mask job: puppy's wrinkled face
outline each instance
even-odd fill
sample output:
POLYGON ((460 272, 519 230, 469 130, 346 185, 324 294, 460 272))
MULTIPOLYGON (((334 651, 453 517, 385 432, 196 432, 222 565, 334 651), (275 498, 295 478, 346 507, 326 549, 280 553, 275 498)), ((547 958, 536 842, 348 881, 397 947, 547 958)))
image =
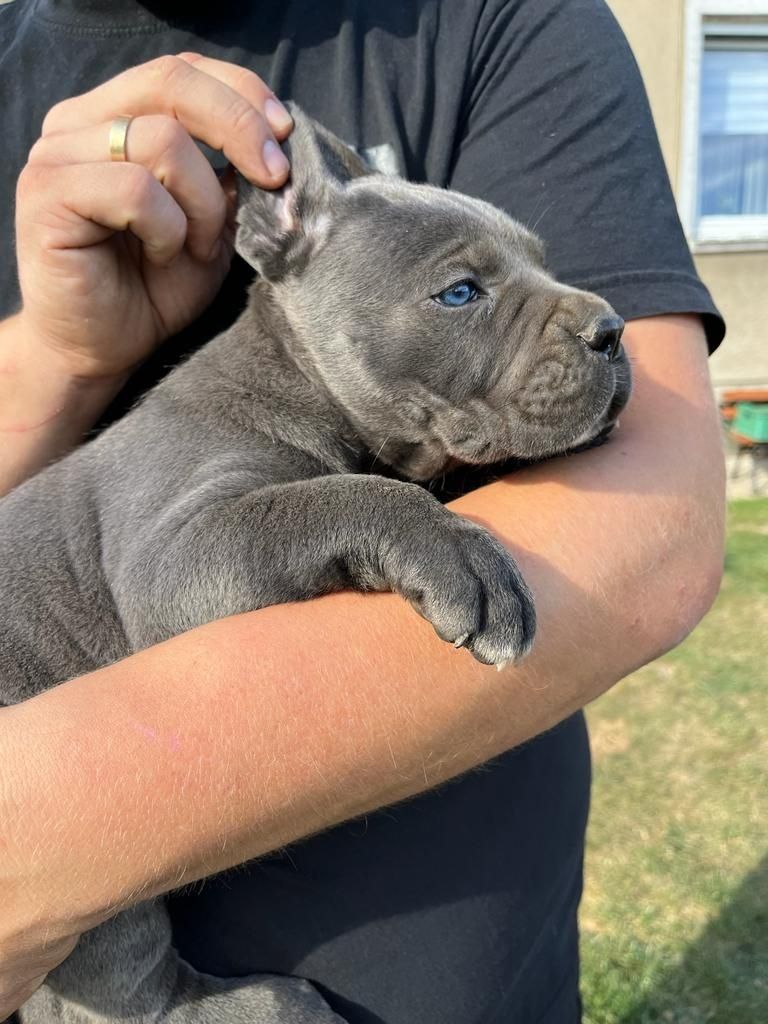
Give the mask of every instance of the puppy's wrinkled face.
POLYGON ((243 203, 239 248, 272 283, 276 296, 295 330, 298 346, 294 353, 333 395, 376 457, 410 479, 428 479, 459 463, 482 464, 514 458, 539 459, 572 449, 608 433, 631 393, 629 365, 620 343, 622 321, 602 298, 558 284, 546 271, 541 243, 526 229, 486 203, 443 190, 364 173, 303 198, 300 184, 275 201, 281 239, 295 240, 259 260, 252 257, 263 231, 243 203))

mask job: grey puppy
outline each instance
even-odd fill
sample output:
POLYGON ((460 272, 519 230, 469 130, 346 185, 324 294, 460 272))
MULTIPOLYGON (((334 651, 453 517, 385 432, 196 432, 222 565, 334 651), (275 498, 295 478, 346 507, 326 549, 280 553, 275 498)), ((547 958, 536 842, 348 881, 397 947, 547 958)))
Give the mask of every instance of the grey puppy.
MULTIPOLYGON (((258 272, 246 309, 237 322, 164 380, 134 410, 95 440, 18 488, 0 503, 1 699, 9 704, 219 617, 345 588, 396 590, 433 624, 440 636, 488 664, 501 664, 526 654, 534 637, 532 598, 511 556, 488 532, 454 515, 419 484, 457 465, 548 457, 605 436, 629 396, 631 375, 619 340, 623 323, 602 298, 557 283, 544 268, 541 245, 531 233, 486 203, 445 191, 376 175, 345 145, 293 108, 296 127, 286 147, 294 170, 291 184, 274 194, 242 186, 237 247, 258 272), (374 465, 387 466, 388 477, 370 472, 374 465)), ((128 910, 83 937, 74 952, 19 1013, 22 1024, 103 1024, 108 1021, 175 1024, 339 1021, 312 985, 267 975, 225 981, 198 974, 177 957, 161 901, 128 910)))

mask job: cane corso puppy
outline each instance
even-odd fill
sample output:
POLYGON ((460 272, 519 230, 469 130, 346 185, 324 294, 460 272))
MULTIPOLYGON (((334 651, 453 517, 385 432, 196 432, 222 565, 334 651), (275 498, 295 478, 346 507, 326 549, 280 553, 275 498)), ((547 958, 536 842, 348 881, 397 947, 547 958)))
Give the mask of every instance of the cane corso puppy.
MULTIPOLYGON (((605 437, 628 398, 631 378, 620 340, 623 323, 603 299, 556 282, 545 267, 541 244, 531 232, 483 201, 373 173, 352 150, 294 108, 295 129, 285 146, 293 167, 291 183, 274 193, 241 184, 236 249, 258 271, 240 319, 157 385, 131 412, 94 440, 16 489, 0 503, 0 701, 12 703, 196 626, 227 615, 347 588, 396 591, 433 624, 440 637, 492 666, 519 659, 531 648, 535 625, 533 599, 510 554, 488 532, 448 511, 421 483, 460 466, 543 459, 605 437)), ((75 951, 19 1013, 22 1024, 125 1022, 148 1024, 293 1023, 339 1021, 313 987, 299 980, 266 975, 226 981, 197 974, 175 954, 162 901, 126 911, 83 937, 75 951)))

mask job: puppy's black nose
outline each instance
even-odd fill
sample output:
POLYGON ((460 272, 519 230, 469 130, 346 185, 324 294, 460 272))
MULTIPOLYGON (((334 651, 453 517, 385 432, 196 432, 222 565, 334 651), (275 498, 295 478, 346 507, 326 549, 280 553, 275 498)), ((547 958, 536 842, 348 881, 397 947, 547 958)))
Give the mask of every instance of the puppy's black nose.
POLYGON ((616 359, 620 350, 620 342, 625 324, 622 318, 615 314, 604 314, 595 319, 586 330, 580 332, 578 336, 584 340, 591 348, 610 360, 616 359))

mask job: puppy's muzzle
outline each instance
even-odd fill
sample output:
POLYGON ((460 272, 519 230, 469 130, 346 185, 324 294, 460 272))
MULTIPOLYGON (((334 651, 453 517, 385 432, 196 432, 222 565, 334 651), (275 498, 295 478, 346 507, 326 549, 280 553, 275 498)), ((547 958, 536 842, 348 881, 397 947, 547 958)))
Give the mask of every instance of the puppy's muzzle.
POLYGON ((588 328, 576 335, 589 345, 593 350, 612 362, 622 354, 622 336, 624 332, 624 322, 622 318, 614 313, 604 313, 595 318, 588 328))
POLYGON ((599 315, 586 329, 579 332, 577 336, 581 339, 592 349, 609 361, 614 361, 621 355, 621 339, 625 325, 623 319, 614 313, 599 315))

